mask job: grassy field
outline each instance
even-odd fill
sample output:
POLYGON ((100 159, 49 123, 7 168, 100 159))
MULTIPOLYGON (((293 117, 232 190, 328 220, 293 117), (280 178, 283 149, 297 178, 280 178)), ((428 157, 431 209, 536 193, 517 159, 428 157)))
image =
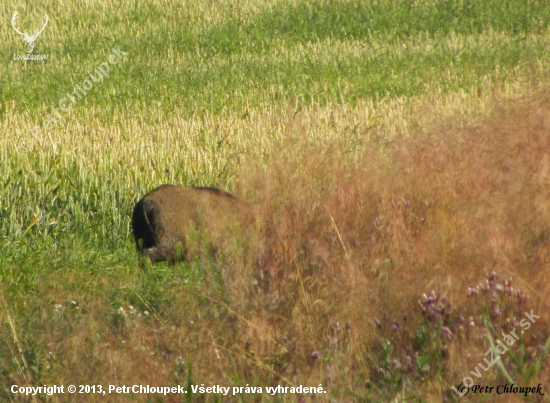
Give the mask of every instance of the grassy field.
POLYGON ((67 4, 44 0, 28 4, 6 0, 0 8, 0 330, 0 401, 13 402, 216 402, 520 401, 519 394, 473 394, 460 398, 453 390, 468 376, 479 385, 541 386, 546 396, 532 395, 530 401, 549 401, 550 298, 550 3, 545 1, 479 0, 353 1, 254 0, 184 1, 161 0, 108 2, 72 0, 67 4), (187 263, 139 266, 129 225, 132 207, 144 194, 162 183, 223 187, 248 202, 258 218, 258 226, 246 239, 230 240, 216 260, 204 252, 187 263), (162 396, 154 393, 24 395, 12 393, 12 386, 64 385, 118 385, 183 386, 188 393, 162 396), (15 60, 26 52, 23 40, 10 25, 14 11, 19 12, 18 26, 29 34, 41 28, 46 13, 50 22, 36 41, 33 53, 48 56, 46 61, 15 60), (525 331, 493 367, 480 371, 485 352, 516 329, 525 331), (200 393, 193 386, 262 387, 262 393, 200 393), (324 393, 269 394, 265 387, 322 386, 324 393), (93 87, 71 102, 68 96, 88 80, 93 87), (94 82, 89 76, 108 63, 108 75, 94 82), (538 316, 527 330, 520 322, 531 311, 538 316), (114 49, 122 55, 116 63, 107 62, 114 49))

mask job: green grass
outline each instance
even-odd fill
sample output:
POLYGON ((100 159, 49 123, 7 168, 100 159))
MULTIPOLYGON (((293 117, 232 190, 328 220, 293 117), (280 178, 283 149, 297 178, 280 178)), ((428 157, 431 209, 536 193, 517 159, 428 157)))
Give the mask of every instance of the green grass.
MULTIPOLYGON (((30 15, 41 21, 41 13, 47 11, 52 15, 50 25, 38 39, 35 52, 49 55, 48 63, 26 63, 12 60, 12 54, 22 53, 22 41, 10 28, 4 30, 2 40, 8 44, 2 53, 5 63, 0 69, 0 105, 15 100, 25 109, 41 112, 55 107, 62 96, 87 77, 88 72, 105 59, 114 45, 129 53, 126 62, 112 69, 110 78, 95 89, 78 107, 80 115, 88 104, 101 105, 104 110, 97 118, 104 122, 112 121, 115 112, 159 109, 168 114, 177 110, 188 115, 206 110, 218 113, 225 111, 240 112, 269 105, 284 105, 294 96, 306 103, 329 104, 336 100, 354 104, 357 99, 422 95, 430 85, 439 84, 442 91, 470 90, 486 85, 482 80, 486 77, 494 86, 513 79, 517 74, 530 75, 538 62, 548 63, 548 6, 545 2, 477 1, 458 2, 450 1, 425 2, 385 1, 366 2, 354 1, 332 2, 325 1, 282 3, 253 12, 240 11, 238 6, 217 10, 214 21, 200 20, 201 7, 196 4, 180 5, 169 2, 139 4, 130 2, 104 8, 82 7, 66 10, 56 5, 37 7, 30 15), (355 48, 353 54, 346 54, 346 45, 355 48), (426 42, 433 44, 428 48, 421 45, 426 42)), ((0 13, 8 21, 11 9, 3 8, 0 13)), ((26 24, 37 24, 28 16, 26 24)))

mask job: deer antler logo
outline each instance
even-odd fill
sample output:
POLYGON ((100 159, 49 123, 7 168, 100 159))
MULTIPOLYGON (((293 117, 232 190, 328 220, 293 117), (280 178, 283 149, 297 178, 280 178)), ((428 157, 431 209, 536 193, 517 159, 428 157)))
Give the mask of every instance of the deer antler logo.
POLYGON ((15 12, 12 18, 12 26, 16 32, 22 36, 27 47, 27 53, 33 53, 34 45, 36 40, 40 34, 46 27, 48 23, 49 19, 47 14, 45 14, 45 21, 43 27, 32 35, 30 37, 26 32, 22 32, 16 27, 15 23, 18 17, 19 17, 18 12, 15 12))

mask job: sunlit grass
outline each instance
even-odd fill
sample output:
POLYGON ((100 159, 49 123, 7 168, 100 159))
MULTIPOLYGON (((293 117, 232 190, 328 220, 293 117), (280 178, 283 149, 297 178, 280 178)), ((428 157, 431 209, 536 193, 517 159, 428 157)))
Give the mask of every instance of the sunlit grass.
MULTIPOLYGON (((126 3, 67 8, 47 3, 20 11, 22 26, 33 26, 47 10, 51 15, 50 25, 38 39, 35 52, 50 55, 47 63, 24 63, 12 60, 14 54, 22 52, 22 39, 7 25, 0 37, 6 45, 3 52, 5 63, 1 67, 0 105, 13 100, 40 120, 56 106, 62 95, 81 82, 96 65, 106 59, 111 47, 119 47, 129 54, 124 67, 111 70, 111 77, 91 92, 74 112, 83 120, 90 104, 103 107, 94 117, 105 123, 110 122, 121 113, 155 114, 159 110, 168 115, 176 111, 189 115, 206 111, 217 113, 244 113, 248 110, 270 106, 284 107, 294 96, 306 103, 330 104, 335 101, 355 104, 359 99, 423 95, 435 83, 443 93, 482 89, 488 82, 497 85, 523 78, 532 78, 548 60, 548 14, 543 2, 532 2, 523 6, 515 2, 479 1, 462 4, 451 2, 402 2, 316 1, 250 5, 222 4, 215 8, 200 3, 176 4, 172 2, 126 3)), ((16 4, 0 10, 3 19, 8 22, 16 4)))

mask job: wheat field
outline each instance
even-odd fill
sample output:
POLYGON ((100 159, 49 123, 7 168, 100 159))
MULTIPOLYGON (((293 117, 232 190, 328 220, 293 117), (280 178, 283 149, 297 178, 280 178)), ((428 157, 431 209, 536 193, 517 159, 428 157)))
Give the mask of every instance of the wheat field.
POLYGON ((544 1, 348 0, 219 0, 214 2, 158 0, 103 2, 86 0, 21 2, 7 0, 0 5, 0 284, 0 396, 2 402, 226 402, 521 401, 521 393, 497 393, 498 385, 541 386, 545 395, 533 391, 530 401, 548 401, 550 238, 550 4, 544 1), (250 204, 260 224, 243 240, 227 234, 227 245, 215 258, 205 250, 189 262, 139 265, 129 223, 133 206, 144 194, 163 183, 224 188, 250 204), (14 28, 32 35, 42 27, 47 13, 49 21, 34 43, 33 55, 45 55, 46 60, 21 60, 28 46, 14 28), (498 363, 485 370, 484 358, 508 340, 514 340, 498 363), (26 395, 18 388, 65 385, 65 393, 26 395), (474 384, 493 387, 493 393, 460 395, 468 376, 474 384), (176 393, 135 392, 123 386, 181 387, 176 393), (66 392, 68 385, 89 385, 77 395, 66 392), (508 339, 516 330, 524 330, 517 339, 508 339))

